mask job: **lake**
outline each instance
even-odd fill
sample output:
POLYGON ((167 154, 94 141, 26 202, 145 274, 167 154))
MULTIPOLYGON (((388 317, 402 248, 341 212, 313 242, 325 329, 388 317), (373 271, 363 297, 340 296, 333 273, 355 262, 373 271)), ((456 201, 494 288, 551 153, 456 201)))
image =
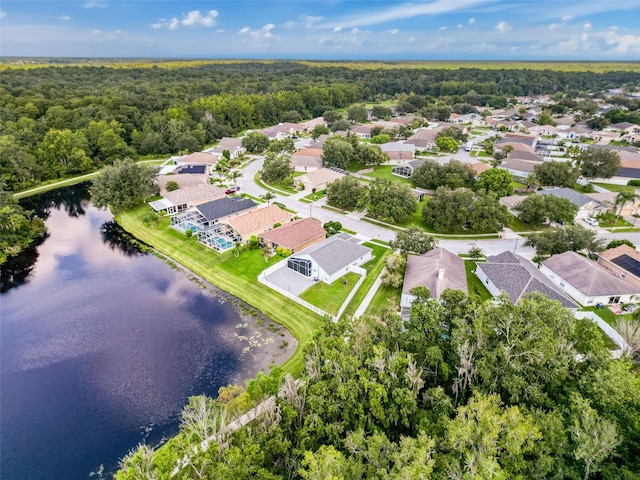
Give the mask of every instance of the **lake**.
POLYGON ((256 317, 241 314, 236 304, 211 288, 204 288, 154 255, 141 253, 123 237, 109 212, 97 210, 88 202, 86 188, 75 187, 26 201, 23 206, 37 210, 46 221, 49 234, 43 243, 3 270, 0 327, 0 458, 2 479, 65 479, 110 478, 119 458, 142 441, 154 445, 177 430, 180 410, 190 396, 203 393, 215 396, 220 385, 242 383, 275 362, 280 363, 295 350, 295 341, 285 330, 256 317), (252 339, 252 348, 247 346, 247 337, 252 339))

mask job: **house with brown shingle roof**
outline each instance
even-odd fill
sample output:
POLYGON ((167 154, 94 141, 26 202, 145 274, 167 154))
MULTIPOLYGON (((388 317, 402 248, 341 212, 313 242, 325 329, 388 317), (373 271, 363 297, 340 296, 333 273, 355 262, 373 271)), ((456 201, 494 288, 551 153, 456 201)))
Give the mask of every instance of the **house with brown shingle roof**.
POLYGON ((612 304, 636 302, 640 300, 640 287, 634 285, 624 279, 619 277, 595 262, 572 251, 568 251, 558 255, 554 255, 543 261, 539 271, 556 284, 579 303, 585 306, 593 306, 599 303, 607 305, 612 304))
POLYGON ((461 290, 468 295, 467 279, 464 260, 446 249, 439 247, 420 255, 408 255, 403 284, 401 300, 401 306, 405 313, 415 299, 411 291, 414 287, 421 286, 429 288, 432 298, 439 298, 445 289, 461 290))
POLYGON ((261 244, 275 250, 278 246, 295 253, 323 240, 326 238, 326 232, 319 220, 311 218, 296 220, 292 222, 262 233, 259 237, 261 244))
POLYGON ((281 224, 290 220, 292 215, 288 212, 276 205, 269 205, 229 219, 224 222, 234 230, 234 237, 239 241, 243 243, 247 242, 253 236, 257 236, 268 230, 272 229, 277 224, 281 224))
POLYGON ((313 171, 322 168, 323 162, 322 163, 323 152, 322 148, 304 148, 291 155, 290 162, 296 171, 313 171))
POLYGON ((597 263, 609 271, 616 276, 624 279, 628 282, 640 288, 640 252, 633 248, 627 245, 620 245, 618 247, 600 252, 597 263))
POLYGON ((212 171, 214 166, 218 161, 218 156, 210 153, 200 152, 194 152, 179 159, 175 162, 178 165, 197 164, 202 165, 207 165, 209 170, 212 171))
POLYGON ((198 185, 189 186, 165 193, 163 199, 157 201, 149 202, 149 204, 156 212, 165 211, 169 214, 181 212, 190 208, 225 196, 224 190, 214 185, 208 184, 196 184, 198 185))
POLYGON ((312 190, 315 188, 318 191, 326 189, 329 184, 346 176, 342 173, 337 172, 328 168, 321 168, 314 171, 309 172, 294 179, 296 188, 312 190))

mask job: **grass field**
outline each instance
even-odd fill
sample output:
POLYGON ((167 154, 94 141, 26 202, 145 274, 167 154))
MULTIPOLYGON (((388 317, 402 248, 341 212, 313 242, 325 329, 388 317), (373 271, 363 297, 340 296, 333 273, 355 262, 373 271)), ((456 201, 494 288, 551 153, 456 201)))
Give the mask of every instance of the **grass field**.
POLYGON ((483 302, 492 298, 491 294, 476 275, 472 272, 475 270, 476 266, 475 262, 471 260, 465 260, 465 266, 467 277, 467 284, 468 288, 469 298, 478 300, 483 302))
POLYGON ((287 328, 298 341, 298 347, 294 355, 283 364, 283 369, 297 376, 302 371, 303 365, 302 349, 311 339, 315 330, 322 324, 322 318, 307 309, 286 299, 257 281, 258 273, 281 259, 273 256, 267 264, 259 250, 242 251, 237 259, 232 251, 219 254, 199 243, 195 237, 189 239, 169 227, 169 217, 163 218, 157 227, 152 228, 145 226, 142 221, 143 216, 149 207, 145 205, 125 213, 118 214, 116 219, 123 228, 140 240, 148 244, 214 285, 245 302, 266 315, 271 319, 287 328))
POLYGON ((622 185, 602 183, 595 183, 593 184, 603 188, 604 188, 610 191, 618 193, 621 192, 635 192, 636 189, 640 189, 640 187, 636 187, 627 185, 622 185))
POLYGON ((397 313, 400 309, 400 303, 402 291, 402 287, 393 288, 382 285, 377 292, 365 312, 365 316, 381 316, 386 310, 390 310, 397 313))
POLYGON ((367 272, 365 279, 360 287, 345 310, 343 316, 351 316, 354 314, 374 282, 384 267, 384 259, 393 252, 385 247, 368 242, 363 244, 363 245, 372 249, 373 251, 374 258, 362 266, 367 272))
POLYGON ((354 288, 360 277, 361 276, 353 272, 348 273, 331 284, 327 284, 323 282, 318 282, 310 288, 303 292, 300 296, 300 298, 335 316, 349 294, 354 288))

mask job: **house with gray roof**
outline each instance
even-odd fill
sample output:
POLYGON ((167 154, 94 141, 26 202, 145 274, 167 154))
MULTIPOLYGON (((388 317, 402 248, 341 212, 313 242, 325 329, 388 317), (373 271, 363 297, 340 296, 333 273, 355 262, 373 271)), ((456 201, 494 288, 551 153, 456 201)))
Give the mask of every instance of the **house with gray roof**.
POLYGON ((392 167, 392 174, 398 176, 406 178, 410 178, 413 174, 414 170, 425 162, 427 160, 422 159, 414 160, 392 167))
POLYGON ((404 314, 416 297, 410 292, 414 287, 421 286, 428 288, 432 297, 439 298, 445 289, 461 290, 468 295, 467 279, 464 260, 457 255, 443 248, 439 247, 420 255, 408 255, 403 284, 401 300, 401 307, 404 314))
POLYGON ((575 218, 595 217, 607 211, 607 207, 596 200, 567 187, 563 188, 552 188, 538 191, 537 194, 544 195, 551 195, 559 198, 563 198, 567 199, 573 203, 579 208, 575 218))
POLYGON ((171 227, 181 232, 185 232, 189 230, 196 233, 206 229, 217 223, 231 218, 247 211, 257 208, 257 204, 253 200, 240 197, 224 197, 205 203, 198 205, 187 211, 171 217, 171 227))
POLYGON ((636 302, 640 301, 640 287, 632 284, 624 279, 617 276, 601 265, 572 251, 568 251, 558 255, 554 255, 543 261, 540 267, 540 272, 579 303, 585 306, 593 306, 600 303, 605 305, 636 302))
POLYGON ((503 292, 508 295, 512 303, 517 304, 524 295, 535 292, 541 293, 550 299, 559 301, 563 307, 575 309, 580 307, 557 287, 530 262, 524 258, 510 251, 505 251, 498 255, 487 257, 486 263, 477 263, 475 273, 493 296, 497 297, 503 292))
POLYGON ((328 238, 305 249, 287 258, 287 267, 305 277, 319 280, 329 284, 343 276, 353 267, 358 267, 373 258, 371 249, 357 243, 357 239, 347 234, 339 234, 328 238))

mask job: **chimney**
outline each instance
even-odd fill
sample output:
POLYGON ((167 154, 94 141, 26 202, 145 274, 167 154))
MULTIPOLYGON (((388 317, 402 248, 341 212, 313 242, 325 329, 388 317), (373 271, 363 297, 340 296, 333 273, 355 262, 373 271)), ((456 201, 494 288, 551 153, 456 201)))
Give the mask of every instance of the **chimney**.
POLYGON ((444 278, 445 273, 445 269, 443 268, 439 268, 438 280, 442 281, 444 278))

